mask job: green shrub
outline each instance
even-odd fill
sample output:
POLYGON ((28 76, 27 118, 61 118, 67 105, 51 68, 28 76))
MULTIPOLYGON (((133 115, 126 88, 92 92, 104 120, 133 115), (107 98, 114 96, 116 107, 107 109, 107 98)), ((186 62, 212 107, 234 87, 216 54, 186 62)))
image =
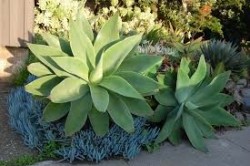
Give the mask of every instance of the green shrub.
POLYGON ((67 115, 65 126, 65 133, 69 136, 80 130, 84 126, 88 117, 96 134, 102 136, 108 132, 110 118, 118 125, 128 132, 134 132, 134 122, 131 113, 138 116, 150 116, 153 112, 143 97, 158 90, 158 83, 152 79, 143 74, 162 61, 162 57, 142 55, 134 55, 133 50, 141 40, 142 34, 135 35, 125 38, 120 38, 118 24, 119 17, 116 13, 110 20, 105 23, 95 38, 90 25, 86 19, 78 14, 77 21, 70 21, 69 41, 64 40, 55 36, 47 34, 42 35, 49 46, 33 44, 29 44, 30 49, 40 62, 30 64, 28 67, 29 72, 39 78, 25 86, 27 92, 32 93, 33 95, 46 97, 51 100, 44 110, 44 119, 48 122, 56 121, 67 115))
POLYGON ((182 58, 176 77, 174 73, 166 72, 166 75, 160 75, 157 80, 162 83, 165 87, 160 90, 154 97, 159 103, 154 114, 150 119, 151 121, 156 122, 164 121, 164 125, 162 127, 159 135, 156 139, 156 143, 160 143, 167 139, 169 139, 171 143, 176 144, 180 143, 183 131, 185 132, 189 140, 194 147, 202 151, 207 151, 203 138, 209 138, 214 137, 214 128, 211 126, 239 126, 239 122, 231 115, 222 108, 233 101, 232 100, 231 96, 221 93, 229 77, 230 72, 226 72, 218 75, 211 81, 207 77, 207 66, 203 55, 200 59, 197 69, 194 73, 190 73, 190 60, 186 58, 182 58))

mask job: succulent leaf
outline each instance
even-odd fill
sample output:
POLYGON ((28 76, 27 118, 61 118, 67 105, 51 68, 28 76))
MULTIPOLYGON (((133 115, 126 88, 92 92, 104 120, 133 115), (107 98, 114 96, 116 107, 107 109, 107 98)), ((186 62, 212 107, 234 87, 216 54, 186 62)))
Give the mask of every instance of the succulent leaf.
POLYGON ((88 92, 86 95, 79 99, 71 102, 71 105, 70 110, 66 119, 65 126, 65 132, 66 136, 70 136, 79 131, 84 125, 87 119, 88 114, 92 108, 91 96, 88 92))
POLYGON ((93 103, 97 111, 104 112, 108 111, 107 110, 107 109, 109 102, 109 96, 108 91, 101 87, 93 85, 90 85, 90 90, 93 103))
POLYGON ((154 81, 154 80, 148 77, 146 77, 138 73, 130 71, 122 71, 124 72, 120 72, 116 74, 120 76, 123 78, 136 89, 139 93, 144 94, 145 94, 157 91, 159 88, 159 86, 158 82, 154 81))
POLYGON ((50 96, 50 100, 55 103, 63 103, 76 100, 80 98, 86 94, 89 90, 89 88, 86 82, 80 79, 74 77, 70 77, 65 79, 51 90, 50 96))
POLYGON ((27 68, 29 72, 35 76, 40 77, 53 74, 48 68, 41 63, 39 62, 34 63, 30 64, 27 68))
POLYGON ((136 98, 139 99, 144 100, 144 99, 126 80, 118 76, 110 76, 105 78, 104 78, 100 84, 100 86, 101 86, 108 89, 109 90, 119 94, 126 97, 136 98))
POLYGON ((123 100, 116 95, 112 94, 114 95, 110 95, 110 100, 108 108, 108 112, 114 122, 122 128, 129 133, 134 132, 134 123, 133 118, 129 110, 129 109, 123 100))
POLYGON ((119 39, 119 16, 117 12, 116 14, 109 19, 104 25, 99 32, 95 40, 94 47, 97 54, 104 46, 105 46, 110 43, 119 39))
POLYGON ((70 25, 70 31, 69 31, 70 45, 75 58, 76 57, 79 58, 82 62, 86 64, 91 68, 91 67, 95 67, 95 51, 91 41, 87 35, 85 34, 84 30, 79 28, 80 27, 79 22, 70 20, 70 25))
POLYGON ((86 81, 88 81, 88 74, 89 70, 88 66, 79 59, 78 58, 70 57, 55 57, 51 59, 60 67, 65 71, 69 73, 85 80, 86 81))
POLYGON ((118 70, 121 71, 132 71, 140 73, 144 73, 155 66, 160 66, 162 62, 163 58, 159 56, 151 56, 145 55, 141 55, 139 56, 135 56, 129 57, 123 61, 123 62, 119 68, 118 70))
POLYGON ((103 56, 103 69, 104 75, 109 75, 117 71, 117 70, 123 61, 127 56, 129 53, 135 46, 137 44, 141 41, 142 37, 142 35, 140 34, 138 35, 134 35, 126 38, 118 42, 111 46, 106 50, 105 51, 102 56, 103 56))
POLYGON ((40 96, 44 96, 46 97, 50 95, 50 91, 58 84, 62 81, 62 79, 57 77, 54 75, 47 75, 49 76, 45 76, 41 77, 30 83, 25 86, 25 90, 30 93, 34 95, 40 96))
POLYGON ((103 113, 104 112, 100 112, 93 108, 89 113, 88 116, 91 124, 93 128, 93 129, 98 136, 104 136, 109 130, 109 116, 107 112, 103 113))
POLYGON ((60 119, 68 113, 70 109, 70 103, 59 103, 61 104, 50 102, 44 109, 43 113, 43 117, 46 122, 50 122, 55 121, 60 119))

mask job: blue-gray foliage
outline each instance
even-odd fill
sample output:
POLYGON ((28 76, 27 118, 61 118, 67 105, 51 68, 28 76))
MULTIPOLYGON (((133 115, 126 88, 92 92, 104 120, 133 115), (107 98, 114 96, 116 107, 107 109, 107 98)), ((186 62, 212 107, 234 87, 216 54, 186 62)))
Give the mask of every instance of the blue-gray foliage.
POLYGON ((135 133, 129 134, 116 125, 113 125, 108 133, 103 137, 98 137, 90 127, 79 132, 71 138, 65 137, 63 129, 64 128, 62 123, 45 123, 42 118, 42 111, 45 105, 40 101, 34 99, 31 95, 26 92, 23 87, 19 87, 12 90, 8 99, 10 123, 13 128, 19 133, 21 134, 24 140, 25 144, 31 148, 35 148, 42 150, 45 145, 52 141, 60 145, 60 149, 55 150, 55 154, 62 158, 71 162, 77 159, 80 160, 86 160, 98 162, 103 159, 106 159, 115 156, 122 156, 126 159, 131 159, 141 151, 142 146, 148 144, 154 140, 159 133, 159 129, 151 127, 147 124, 145 119, 141 118, 135 118, 135 133))

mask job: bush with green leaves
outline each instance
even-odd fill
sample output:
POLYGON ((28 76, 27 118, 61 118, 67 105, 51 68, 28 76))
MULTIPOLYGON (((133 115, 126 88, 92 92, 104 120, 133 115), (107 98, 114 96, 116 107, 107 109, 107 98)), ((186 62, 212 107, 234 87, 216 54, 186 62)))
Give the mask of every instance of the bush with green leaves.
POLYGON ((133 54, 134 49, 141 40, 142 34, 130 36, 126 38, 119 38, 118 14, 116 14, 106 22, 99 32, 95 37, 90 25, 86 19, 82 16, 78 15, 76 21, 70 21, 69 42, 55 36, 48 34, 43 34, 44 41, 47 41, 48 45, 29 44, 28 46, 40 62, 30 64, 28 67, 29 72, 39 78, 25 86, 26 91, 36 96, 41 96, 49 99, 50 101, 43 111, 44 119, 48 122, 56 121, 66 116, 65 127, 65 133, 69 136, 82 129, 88 117, 92 126, 97 135, 102 136, 108 132, 110 119, 119 126, 128 132, 134 132, 134 123, 132 114, 144 117, 152 115, 153 111, 144 98, 146 96, 158 90, 160 84, 144 74, 153 67, 161 63, 162 57, 133 54))
POLYGON ((155 111, 153 116, 148 119, 154 122, 164 122, 159 135, 156 139, 156 143, 160 143, 167 139, 169 139, 171 143, 176 144, 180 143, 183 132, 186 133, 189 140, 194 147, 202 151, 207 151, 204 141, 204 138, 214 138, 214 130, 213 126, 239 126, 239 122, 229 113, 222 108, 232 102, 232 97, 225 94, 221 93, 230 75, 230 72, 226 72, 218 75, 212 80, 207 76, 207 66, 203 55, 200 59, 197 69, 191 74, 189 66, 190 64, 190 60, 186 58, 182 58, 180 66, 177 72, 177 74, 169 71, 164 75, 159 75, 158 80, 164 86, 154 97, 159 103, 155 111))
POLYGON ((248 64, 247 56, 242 52, 240 52, 238 47, 232 43, 218 40, 212 40, 207 43, 204 44, 201 48, 201 50, 204 55, 206 59, 211 65, 214 71, 214 75, 221 73, 225 71, 230 70, 234 73, 239 73, 246 69, 248 64))

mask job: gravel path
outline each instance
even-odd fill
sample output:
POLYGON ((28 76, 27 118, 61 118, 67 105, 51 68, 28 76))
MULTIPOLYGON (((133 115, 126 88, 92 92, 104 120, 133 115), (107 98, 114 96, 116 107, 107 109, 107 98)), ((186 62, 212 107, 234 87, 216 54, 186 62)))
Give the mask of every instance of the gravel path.
POLYGON ((37 152, 35 150, 33 151, 26 147, 25 146, 23 142, 21 137, 14 131, 10 128, 9 123, 7 111, 7 100, 8 94, 10 90, 10 86, 4 83, 1 83, 0 81, 0 160, 8 160, 13 159, 19 156, 21 156, 27 154, 33 154, 37 152))

